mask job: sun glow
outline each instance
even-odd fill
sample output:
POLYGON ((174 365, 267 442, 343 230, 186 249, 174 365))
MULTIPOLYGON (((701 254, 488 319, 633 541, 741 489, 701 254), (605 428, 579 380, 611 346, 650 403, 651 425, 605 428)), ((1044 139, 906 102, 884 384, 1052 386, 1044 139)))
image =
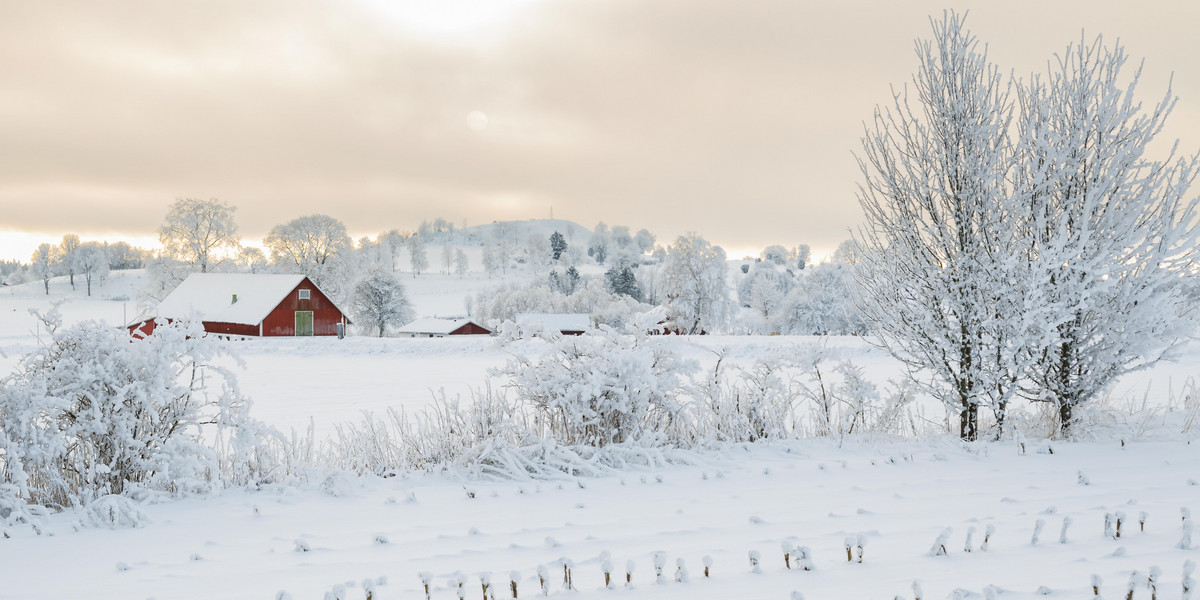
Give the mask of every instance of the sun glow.
POLYGON ((522 9, 539 1, 535 0, 361 0, 369 10, 387 19, 395 25, 414 33, 438 37, 480 33, 489 29, 501 28, 512 23, 522 9))

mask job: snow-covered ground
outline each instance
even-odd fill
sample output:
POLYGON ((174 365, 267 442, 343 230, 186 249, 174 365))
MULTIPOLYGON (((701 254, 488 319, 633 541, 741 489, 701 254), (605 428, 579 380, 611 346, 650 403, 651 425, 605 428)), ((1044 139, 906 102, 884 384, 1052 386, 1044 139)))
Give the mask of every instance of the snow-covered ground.
MULTIPOLYGON (((467 576, 466 597, 481 597, 479 573, 490 573, 496 598, 509 598, 508 574, 516 570, 522 599, 538 595, 537 566, 551 564, 551 595, 564 596, 560 557, 575 562, 573 596, 589 598, 786 598, 795 590, 811 598, 913 598, 912 580, 920 581, 926 598, 948 598, 959 588, 979 596, 987 585, 999 586, 998 598, 1080 598, 1091 594, 1089 575, 1102 575, 1107 597, 1124 597, 1131 572, 1162 567, 1158 598, 1180 598, 1181 564, 1199 553, 1180 548, 1181 508, 1200 509, 1200 450, 1194 429, 1172 441, 1119 443, 1114 441, 1055 444, 1051 455, 1042 442, 1030 442, 1022 455, 1014 442, 963 445, 946 439, 920 442, 884 439, 817 440, 675 455, 675 462, 612 472, 600 478, 479 483, 452 472, 376 479, 317 472, 308 482, 143 504, 147 523, 135 529, 79 528, 74 514, 50 515, 39 536, 30 527, 14 528, 0 542, 0 599, 77 598, 272 598, 282 589, 296 598, 321 598, 337 584, 352 584, 345 598, 363 598, 362 579, 387 578, 373 598, 424 598, 418 572, 434 573, 432 598, 457 598, 447 581, 458 571, 467 576), (615 578, 623 582, 626 561, 634 562, 633 589, 603 590, 600 555, 610 552, 615 578), (781 548, 782 542, 811 548, 815 571, 786 570, 781 548), (1127 515, 1121 540, 1104 538, 1104 514, 1120 511, 1127 515), (864 562, 846 562, 844 539, 863 536, 864 562), (945 528, 952 528, 945 556, 927 556, 931 546, 945 528), (653 552, 666 555, 665 584, 654 584, 653 552), (690 582, 674 583, 678 558, 685 559, 690 582), (763 574, 750 573, 750 551, 761 552, 763 574), (979 548, 989 525, 996 529, 986 552, 979 548), (1059 539, 1065 517, 1073 521, 1064 544, 1059 539), (1038 544, 1031 543, 1037 521, 1045 521, 1038 544), (975 552, 962 551, 971 527, 975 552), (703 577, 705 555, 712 558, 711 578, 703 577), (1148 515, 1145 533, 1135 523, 1143 510, 1148 515)), ((429 405, 435 391, 466 398, 520 347, 503 347, 493 339, 352 339, 269 339, 237 343, 240 387, 254 402, 252 415, 285 431, 314 425, 319 439, 341 423, 397 406, 413 412, 429 405)), ((66 298, 64 320, 100 319, 116 326, 134 312, 141 272, 114 272, 90 299, 57 277, 47 298, 38 283, 0 289, 0 370, 6 373, 45 335, 27 309, 47 309, 54 298, 66 298)), ((681 353, 708 369, 723 351, 729 364, 748 365, 763 355, 823 344, 861 367, 878 386, 901 375, 901 365, 859 339, 731 336, 668 337, 681 353)), ((1128 376, 1114 388, 1112 404, 1155 418, 1198 370, 1200 347, 1192 345, 1178 361, 1128 376)), ((424 273, 408 287, 420 314, 463 314, 462 296, 497 283, 473 272, 466 277, 424 273)), ((1150 598, 1143 584, 1134 597, 1150 598)))
MULTIPOLYGON (((787 598, 793 590, 812 598, 911 598, 914 579, 924 588, 923 598, 949 598, 960 588, 979 598, 986 585, 998 586, 1000 598, 1089 598, 1091 574, 1101 575, 1107 597, 1124 597, 1131 572, 1160 567, 1158 598, 1181 598, 1181 566, 1200 557, 1196 547, 1181 550, 1181 508, 1200 511, 1200 446, 1183 443, 1078 443, 1054 445, 1049 455, 1032 444, 1022 456, 1014 443, 973 445, 856 440, 841 446, 825 441, 726 450, 692 457, 695 465, 632 469, 599 478, 560 481, 464 482, 443 474, 345 480, 335 475, 323 484, 230 492, 214 497, 145 505, 148 524, 136 529, 75 529, 67 516, 52 517, 41 537, 25 528, 0 541, 0 599, 271 598, 284 589, 297 599, 320 599, 337 584, 351 583, 346 598, 364 598, 361 580, 386 578, 374 598, 424 598, 418 572, 433 573, 432 598, 457 598, 448 581, 457 573, 465 574, 467 598, 481 597, 480 573, 490 574, 497 598, 509 598, 508 575, 516 570, 521 598, 538 597, 537 566, 549 564, 551 596, 590 598, 787 598), (815 570, 786 569, 781 549, 784 542, 810 548, 815 570), (1124 512, 1121 539, 1105 538, 1104 514, 1124 512), (601 553, 610 553, 618 589, 604 590, 601 553), (845 539, 864 539, 863 563, 846 561, 845 539), (560 557, 573 561, 574 592, 563 591, 560 557), (666 554, 665 583, 655 584, 653 553, 666 554), (944 557, 928 555, 944 529, 951 528, 944 557), (675 583, 676 559, 684 559, 689 582, 675 583), (750 572, 749 552, 761 553, 761 575, 750 572), (633 561, 632 590, 623 585, 626 562, 633 561), (711 578, 703 575, 704 556, 712 557, 711 578), (1038 521, 1045 523, 1036 545, 1032 540, 1038 521), (988 527, 995 527, 985 551, 982 546, 988 527), (1070 518, 1064 544, 1060 537, 1064 520, 1070 518), (971 530, 973 553, 963 551, 971 530), (1144 533, 1137 522, 1146 513, 1144 533)), ((1151 598, 1143 582, 1134 598, 1151 598)))

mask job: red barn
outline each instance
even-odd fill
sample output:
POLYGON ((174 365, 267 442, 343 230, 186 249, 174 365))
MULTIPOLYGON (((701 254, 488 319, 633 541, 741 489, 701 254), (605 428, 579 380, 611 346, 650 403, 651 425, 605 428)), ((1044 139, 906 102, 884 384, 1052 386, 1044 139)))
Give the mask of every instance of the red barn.
POLYGON ((339 323, 344 327, 349 321, 341 310, 307 276, 295 274, 255 274, 193 273, 159 304, 156 317, 129 326, 131 334, 150 335, 155 327, 155 319, 175 320, 188 318, 201 321, 206 332, 220 335, 266 337, 271 336, 337 336, 339 323))

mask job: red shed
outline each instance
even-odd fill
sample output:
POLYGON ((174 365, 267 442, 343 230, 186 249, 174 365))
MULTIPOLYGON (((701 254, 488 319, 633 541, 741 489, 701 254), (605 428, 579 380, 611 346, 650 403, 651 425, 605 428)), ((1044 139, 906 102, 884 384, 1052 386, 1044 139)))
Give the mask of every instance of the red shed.
POLYGON ((414 321, 398 329, 397 333, 403 337, 440 337, 462 335, 490 335, 491 331, 467 319, 449 319, 427 318, 414 321))
POLYGON ((295 274, 259 274, 193 273, 159 304, 156 317, 129 326, 131 334, 149 335, 154 331, 155 318, 170 320, 189 318, 201 321, 206 332, 222 335, 266 337, 271 336, 333 336, 338 334, 338 325, 350 322, 342 311, 307 276, 295 274))

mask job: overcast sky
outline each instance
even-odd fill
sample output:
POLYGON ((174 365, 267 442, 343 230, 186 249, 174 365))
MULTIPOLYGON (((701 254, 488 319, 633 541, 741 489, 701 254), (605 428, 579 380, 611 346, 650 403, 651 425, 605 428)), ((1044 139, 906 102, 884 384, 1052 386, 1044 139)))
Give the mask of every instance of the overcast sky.
MULTIPOLYGON (((36 244, 74 231, 86 239, 130 239, 147 243, 176 196, 215 197, 235 205, 244 241, 256 245, 272 226, 302 215, 321 212, 343 220, 355 237, 415 226, 440 215, 458 224, 549 217, 650 228, 663 241, 692 230, 738 255, 775 243, 830 249, 862 218, 854 195, 859 176, 853 154, 872 107, 890 98, 889 85, 905 83, 916 67, 912 39, 929 35, 928 15, 940 15, 945 4, 902 1, 814 3, 780 0, 439 0, 59 2, 7 2, 0 18, 0 257, 27 259, 36 244)), ((1200 44, 1195 36, 1200 10, 1195 2, 1022 1, 954 4, 971 8, 968 24, 989 46, 992 60, 1019 75, 1044 69, 1047 59, 1086 32, 1121 39, 1133 57, 1147 60, 1141 89, 1148 104, 1160 97, 1172 72, 1180 102, 1165 134, 1191 152, 1200 147, 1200 44)))

